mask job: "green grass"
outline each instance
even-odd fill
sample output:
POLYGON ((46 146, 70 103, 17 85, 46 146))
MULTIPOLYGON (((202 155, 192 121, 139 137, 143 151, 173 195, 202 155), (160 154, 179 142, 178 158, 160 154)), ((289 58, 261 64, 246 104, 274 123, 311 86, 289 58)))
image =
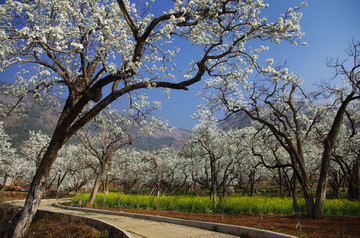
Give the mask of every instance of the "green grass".
MULTIPOLYGON (((292 198, 286 198, 282 199, 278 197, 249 197, 245 196, 233 197, 228 197, 224 208, 224 200, 219 200, 218 206, 218 210, 214 211, 212 201, 209 197, 193 196, 159 196, 161 197, 146 195, 127 195, 120 193, 110 193, 106 195, 101 193, 99 193, 96 198, 94 206, 101 207, 124 208, 131 208, 150 209, 163 210, 180 211, 194 213, 202 213, 221 212, 223 208, 226 214, 293 214, 294 212, 292 206, 292 198)), ((338 199, 326 199, 324 206, 324 214, 342 215, 346 207, 346 215, 360 215, 360 201, 350 201, 338 199)), ((81 200, 83 205, 89 198, 91 194, 80 194, 72 199, 72 205, 78 205, 81 200)), ((303 213, 306 211, 304 199, 299 199, 300 209, 303 213)))
POLYGON ((95 236, 95 238, 109 238, 110 237, 110 233, 109 235, 108 231, 105 231, 95 236))

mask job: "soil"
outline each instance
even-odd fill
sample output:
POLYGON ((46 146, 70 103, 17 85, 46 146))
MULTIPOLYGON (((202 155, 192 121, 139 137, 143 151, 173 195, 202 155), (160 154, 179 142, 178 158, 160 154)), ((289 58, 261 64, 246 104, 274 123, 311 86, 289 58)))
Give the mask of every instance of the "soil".
POLYGON ((66 216, 58 215, 50 215, 46 214, 36 218, 32 224, 29 233, 28 238, 35 238, 44 237, 50 238, 54 237, 73 238, 79 238, 77 237, 85 238, 100 237, 101 232, 83 222, 73 222, 69 221, 66 216))
POLYGON ((328 215, 321 219, 316 220, 303 216, 274 214, 265 214, 261 215, 257 214, 239 215, 224 215, 222 218, 220 214, 192 214, 180 212, 157 210, 131 209, 123 208, 119 209, 111 208, 97 208, 102 209, 127 212, 172 217, 213 222, 221 222, 225 224, 229 224, 250 227, 284 233, 306 238, 336 238, 340 237, 347 238, 355 238, 360 237, 360 216, 338 216, 328 215))
MULTIPOLYGON (((360 237, 360 216, 336 216, 330 215, 326 216, 322 219, 316 220, 304 216, 272 214, 254 215, 225 215, 222 217, 218 214, 194 214, 180 212, 121 208, 120 210, 124 212, 140 213, 144 214, 165 216, 188 219, 198 220, 212 222, 221 222, 226 224, 230 224, 257 228, 294 235, 305 238, 336 238, 340 237, 349 238, 353 238, 360 237)), ((33 229, 30 233, 30 237, 35 237, 39 238, 44 237, 77 237, 81 238, 90 237, 96 237, 100 232, 90 228, 87 224, 72 223, 64 225, 64 221, 56 217, 53 219, 46 217, 44 218, 38 218, 36 222, 32 225, 33 229), (53 231, 49 227, 57 227, 53 231), (57 232, 62 229, 60 233, 57 232)), ((26 193, 12 192, 0 192, 0 200, 19 199, 26 199, 26 193)), ((1 230, 4 230, 4 220, 8 219, 5 223, 15 214, 5 211, 10 208, 7 206, 2 210, 0 218, 1 230)), ((109 208, 105 209, 119 211, 119 209, 109 208)))
MULTIPOLYGON (((61 238, 82 238, 103 237, 104 233, 103 233, 88 225, 83 222, 72 222, 68 220, 66 216, 58 215, 46 215, 36 215, 36 216, 31 225, 29 233, 26 237, 29 238, 48 238, 52 237, 61 238)), ((12 200, 25 199, 27 194, 24 192, 0 192, 0 237, 7 237, 7 233, 12 223, 11 223, 19 212, 20 210, 16 208, 2 203, 2 201, 8 200, 12 200)))

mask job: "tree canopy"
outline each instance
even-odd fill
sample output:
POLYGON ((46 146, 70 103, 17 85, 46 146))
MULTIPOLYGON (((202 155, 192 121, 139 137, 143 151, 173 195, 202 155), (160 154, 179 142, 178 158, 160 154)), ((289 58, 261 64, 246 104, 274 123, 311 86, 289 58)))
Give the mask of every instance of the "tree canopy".
POLYGON ((135 93, 141 89, 158 88, 185 90, 190 86, 202 80, 204 76, 213 78, 227 84, 232 81, 245 82, 252 71, 266 72, 287 78, 287 72, 278 70, 271 66, 272 60, 267 60, 264 68, 258 60, 258 55, 268 49, 261 42, 266 41, 277 43, 284 41, 297 45, 302 34, 299 22, 302 15, 299 11, 302 6, 290 8, 279 16, 269 18, 261 12, 270 6, 259 0, 254 1, 228 0, 192 0, 188 1, 176 0, 172 8, 160 14, 155 14, 150 3, 142 2, 137 6, 129 1, 120 0, 86 1, 51 0, 17 1, 9 0, 0 6, 0 69, 5 71, 8 66, 31 64, 33 68, 31 74, 27 69, 17 76, 17 82, 8 92, 20 98, 14 106, 19 106, 22 100, 31 94, 35 102, 44 101, 43 97, 53 93, 63 93, 67 98, 48 147, 44 154, 33 181, 25 207, 14 233, 14 237, 19 237, 24 235, 36 211, 45 188, 46 180, 59 151, 68 140, 80 129, 110 104, 127 94, 130 107, 136 108, 135 93), (202 51, 202 55, 195 55, 189 62, 189 69, 179 78, 175 78, 176 66, 173 60, 179 52, 177 38, 202 51))

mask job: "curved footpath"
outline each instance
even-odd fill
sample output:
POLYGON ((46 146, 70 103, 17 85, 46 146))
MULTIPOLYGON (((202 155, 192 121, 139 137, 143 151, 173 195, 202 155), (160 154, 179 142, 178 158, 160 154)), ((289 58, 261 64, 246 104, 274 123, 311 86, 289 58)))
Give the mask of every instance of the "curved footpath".
MULTIPOLYGON (((120 228, 136 238, 146 237, 149 238, 160 238, 175 237, 179 238, 183 237, 190 238, 212 238, 239 237, 208 230, 203 225, 208 225, 216 227, 218 231, 225 229, 236 229, 243 228, 253 230, 256 232, 249 237, 255 237, 264 238, 269 237, 289 238, 294 236, 251 228, 240 227, 236 226, 217 224, 207 224, 204 222, 193 221, 195 226, 202 227, 205 229, 202 229, 193 227, 192 221, 179 219, 170 218, 168 221, 165 217, 151 216, 146 215, 143 217, 138 214, 124 213, 120 212, 117 214, 104 214, 100 213, 94 209, 82 209, 87 211, 71 210, 60 208, 62 206, 53 206, 54 203, 60 203, 65 201, 63 200, 47 199, 41 201, 39 210, 78 216, 100 220, 120 228), (169 224, 176 222, 177 219, 183 224, 189 225, 191 226, 186 226, 174 224, 169 224), (142 217, 142 219, 134 218, 132 217, 142 217), (166 221, 168 222, 158 222, 160 221, 166 221), (195 224, 195 223, 200 224, 200 226, 195 224)), ((19 206, 23 206, 24 201, 18 201, 11 204, 19 206)))

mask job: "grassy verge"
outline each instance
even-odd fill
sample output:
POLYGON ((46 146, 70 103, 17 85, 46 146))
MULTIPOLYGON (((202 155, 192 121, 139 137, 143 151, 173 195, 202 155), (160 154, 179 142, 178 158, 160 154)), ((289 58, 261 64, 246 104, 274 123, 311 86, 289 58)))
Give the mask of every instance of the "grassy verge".
MULTIPOLYGON (((224 207, 224 200, 220 200, 216 211, 214 210, 212 201, 209 197, 191 196, 160 196, 160 197, 145 195, 127 195, 119 193, 113 193, 105 194, 99 193, 96 198, 94 206, 101 207, 124 208, 129 208, 152 209, 161 210, 180 211, 194 213, 202 213, 221 212, 223 209, 225 213, 230 214, 293 214, 292 199, 288 198, 282 199, 278 197, 273 197, 269 198, 265 197, 248 197, 244 196, 238 197, 228 197, 224 207)), ((326 199, 324 206, 324 214, 342 215, 346 207, 346 214, 356 216, 360 215, 360 201, 349 201, 338 199, 326 199)), ((91 194, 80 194, 72 199, 72 204, 74 205, 85 204, 91 194)), ((305 213, 305 201, 300 199, 300 210, 305 213)))

